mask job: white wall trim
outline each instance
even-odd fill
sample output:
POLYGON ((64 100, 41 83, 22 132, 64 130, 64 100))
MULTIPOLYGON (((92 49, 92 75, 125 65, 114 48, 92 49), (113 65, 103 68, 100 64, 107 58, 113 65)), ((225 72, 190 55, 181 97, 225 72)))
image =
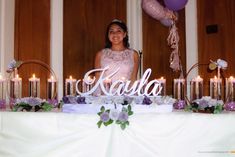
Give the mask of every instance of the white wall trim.
MULTIPOLYGON (((127 0, 127 24, 129 31, 130 47, 138 51, 140 50, 141 51, 143 50, 142 31, 142 15, 141 0, 127 0)), ((143 66, 142 66, 141 72, 143 72, 143 66)), ((143 65, 143 59, 142 61, 141 60, 142 64, 143 65)))
POLYGON ((0 71, 3 76, 5 75, 5 72, 10 61, 13 60, 14 56, 14 35, 15 17, 15 0, 0 0, 0 71))
POLYGON ((51 51, 50 49, 51 55, 51 66, 52 68, 55 72, 57 76, 58 82, 58 100, 62 100, 61 99, 63 96, 63 84, 64 86, 63 77, 63 0, 51 0, 51 51))
MULTIPOLYGON (((185 9, 186 23, 186 66, 187 72, 191 67, 192 65, 198 62, 198 38, 197 33, 198 35, 197 28, 197 1, 195 0, 189 0, 187 4, 185 9)), ((195 68, 190 74, 188 77, 188 81, 197 76, 198 74, 198 68, 195 68)), ((188 89, 187 91, 189 91, 189 84, 187 85, 188 89)), ((189 96, 189 93, 188 94, 189 96)))

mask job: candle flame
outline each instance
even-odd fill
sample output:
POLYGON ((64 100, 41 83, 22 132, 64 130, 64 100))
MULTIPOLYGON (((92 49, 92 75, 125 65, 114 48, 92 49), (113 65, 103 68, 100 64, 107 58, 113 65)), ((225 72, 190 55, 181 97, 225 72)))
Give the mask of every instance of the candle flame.
POLYGON ((214 75, 214 79, 217 79, 216 75, 215 77, 214 75))
POLYGON ((72 75, 70 75, 69 78, 70 79, 72 80, 72 78, 73 80, 72 75))
POLYGON ((164 79, 164 77, 160 77, 160 79, 164 79))
POLYGON ((233 80, 235 78, 232 76, 230 76, 230 79, 233 80))
POLYGON ((1 74, 0 75, 0 79, 2 79, 3 78, 1 74))
POLYGON ((55 77, 51 76, 51 80, 54 80, 54 78, 55 77))
POLYGON ((33 74, 32 77, 35 78, 35 74, 33 74))
POLYGON ((19 75, 17 73, 16 78, 19 78, 19 75))

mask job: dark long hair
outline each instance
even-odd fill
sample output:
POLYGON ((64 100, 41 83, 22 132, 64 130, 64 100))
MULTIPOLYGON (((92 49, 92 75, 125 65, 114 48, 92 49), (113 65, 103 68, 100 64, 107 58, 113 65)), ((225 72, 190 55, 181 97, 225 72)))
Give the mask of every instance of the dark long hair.
POLYGON ((115 24, 116 25, 117 25, 126 33, 126 37, 123 39, 123 43, 126 48, 129 48, 130 44, 129 43, 128 31, 127 27, 125 23, 119 20, 115 20, 117 19, 114 20, 107 26, 105 38, 105 48, 111 48, 112 46, 112 44, 109 39, 109 30, 111 26, 115 24))

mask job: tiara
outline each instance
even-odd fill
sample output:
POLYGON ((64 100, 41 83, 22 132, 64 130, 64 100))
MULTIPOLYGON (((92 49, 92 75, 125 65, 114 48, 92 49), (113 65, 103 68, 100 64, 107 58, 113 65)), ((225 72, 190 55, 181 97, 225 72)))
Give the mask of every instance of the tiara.
POLYGON ((115 19, 113 20, 112 21, 112 22, 116 22, 123 23, 121 20, 115 19))

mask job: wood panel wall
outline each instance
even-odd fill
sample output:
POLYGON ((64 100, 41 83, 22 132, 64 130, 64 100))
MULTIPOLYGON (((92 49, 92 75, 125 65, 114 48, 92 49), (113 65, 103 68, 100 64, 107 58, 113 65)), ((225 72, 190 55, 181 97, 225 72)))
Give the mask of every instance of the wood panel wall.
MULTIPOLYGON (((173 88, 172 82, 174 78, 179 78, 180 73, 176 72, 172 72, 174 71, 170 68, 169 58, 171 53, 171 51, 167 43, 167 39, 169 31, 169 28, 163 25, 157 20, 154 19, 148 15, 143 11, 143 65, 144 69, 151 68, 152 70, 152 74, 150 80, 154 79, 159 78, 162 76, 167 79, 166 80, 167 90, 167 95, 172 95, 173 91, 172 90, 172 86, 173 88)), ((177 24, 179 34, 180 38, 179 47, 181 59, 183 67, 184 72, 186 68, 186 64, 185 33, 185 14, 184 10, 182 10, 178 12, 179 16, 177 24)))
MULTIPOLYGON (((26 61, 34 59, 35 60, 39 60, 49 65, 50 65, 50 0, 16 0, 15 3, 15 47, 14 56, 15 60, 26 61)), ((41 97, 44 98, 46 97, 46 81, 49 75, 46 69, 40 65, 36 64, 23 64, 19 70, 19 74, 23 81, 23 93, 22 93, 24 97, 28 96, 29 88, 28 78, 32 77, 33 73, 41 79, 41 97)))
POLYGON ((105 33, 107 25, 114 19, 119 19, 126 22, 126 0, 68 0, 64 0, 64 32, 63 55, 63 61, 64 79, 69 77, 71 75, 77 79, 81 79, 87 71, 94 68, 94 64, 95 54, 104 47, 105 37, 105 33))
MULTIPOLYGON (((235 76, 235 44, 235 0, 197 0, 198 12, 198 54, 200 63, 209 63, 211 60, 215 61, 219 58, 223 59, 228 61, 228 69, 223 71, 223 78, 228 77, 231 75, 235 76), (217 31, 215 30, 217 26, 217 31)), ((205 95, 209 95, 209 79, 215 76, 217 71, 210 71, 205 67, 199 67, 199 73, 204 79, 204 83, 205 89, 204 91, 205 95)))

